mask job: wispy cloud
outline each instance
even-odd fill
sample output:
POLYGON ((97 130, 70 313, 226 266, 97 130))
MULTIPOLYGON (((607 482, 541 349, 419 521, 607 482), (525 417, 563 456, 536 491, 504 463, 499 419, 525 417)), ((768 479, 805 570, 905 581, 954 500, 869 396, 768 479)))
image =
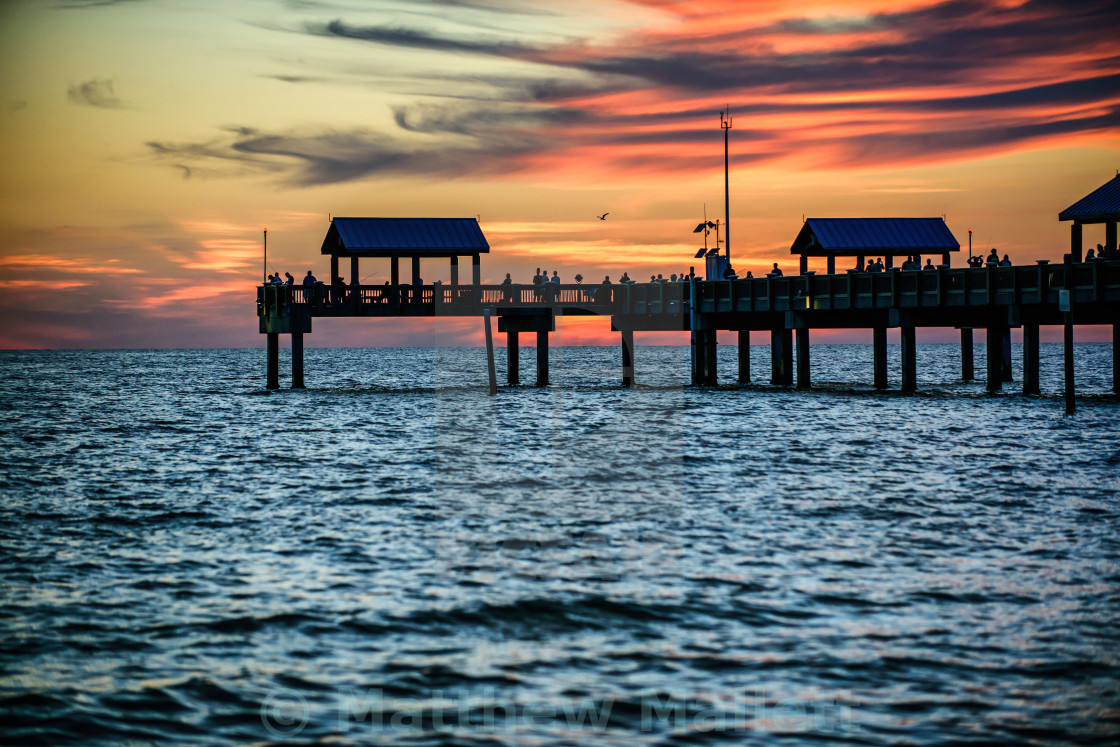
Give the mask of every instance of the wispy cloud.
POLYGON ((79 84, 68 86, 67 98, 70 103, 101 108, 123 108, 124 102, 115 95, 113 79, 94 79, 79 84))
MULTIPOLYGON (((912 3, 863 0, 843 5, 814 0, 793 6, 776 0, 746 3, 729 0, 629 0, 664 13, 670 22, 608 38, 576 40, 521 35, 509 30, 473 33, 468 22, 418 27, 398 23, 362 24, 336 18, 305 22, 303 32, 317 37, 440 54, 454 71, 456 58, 495 58, 494 72, 415 73, 415 102, 393 107, 396 130, 230 130, 216 139, 181 143, 149 142, 150 151, 182 169, 185 175, 272 172, 290 185, 309 186, 385 176, 502 173, 559 168, 668 173, 698 169, 695 152, 712 144, 720 110, 730 103, 736 122, 732 159, 739 164, 799 159, 825 168, 944 161, 1021 148, 1059 137, 1096 137, 1120 127, 1120 42, 1113 33, 1117 11, 1112 0, 1002 2, 998 0, 950 0, 912 3)), ((443 2, 443 6, 514 12, 533 7, 500 1, 443 2)), ((405 70, 392 74, 395 93, 410 74, 405 70)), ((374 85, 391 83, 371 72, 374 85)))

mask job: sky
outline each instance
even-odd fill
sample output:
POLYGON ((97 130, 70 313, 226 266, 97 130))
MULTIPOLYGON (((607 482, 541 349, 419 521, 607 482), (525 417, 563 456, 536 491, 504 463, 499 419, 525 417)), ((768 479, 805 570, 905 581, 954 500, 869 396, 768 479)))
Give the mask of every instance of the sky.
MULTIPOLYGON (((723 217, 723 139, 719 112, 730 109, 731 250, 737 271, 797 266, 789 250, 805 217, 943 217, 965 250, 952 263, 964 266, 970 228, 976 252, 995 247, 1018 263, 1060 259, 1069 249, 1069 227, 1056 214, 1115 175, 1120 162, 1120 3, 1101 0, 798 0, 338 0, 7 0, 0 13, 0 348, 171 348, 264 346, 255 317, 255 287, 262 278, 262 231, 268 229, 269 272, 330 274, 319 248, 332 216, 477 217, 492 248, 482 263, 482 282, 529 281, 536 267, 559 271, 562 280, 678 273, 694 263, 697 222, 723 217)), ((479 344, 479 320, 366 320, 316 320, 309 347, 479 344)), ((561 344, 615 344, 607 319, 566 320, 557 336, 561 344)), ((360 269, 365 283, 385 282, 388 260, 366 260, 360 269)), ((446 260, 422 265, 425 282, 450 278, 446 260)), ((1103 242, 1103 226, 1085 226, 1085 245, 1103 242)), ((645 342, 687 343, 687 337, 650 333, 645 342)))

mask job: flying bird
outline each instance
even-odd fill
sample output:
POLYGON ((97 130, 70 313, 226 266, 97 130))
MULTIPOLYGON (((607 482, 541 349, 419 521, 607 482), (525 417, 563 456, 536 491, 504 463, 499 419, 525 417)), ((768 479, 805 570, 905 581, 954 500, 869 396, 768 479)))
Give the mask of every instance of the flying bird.
POLYGON ((600 220, 605 220, 607 215, 609 215, 609 212, 608 212, 598 216, 599 221, 600 220))

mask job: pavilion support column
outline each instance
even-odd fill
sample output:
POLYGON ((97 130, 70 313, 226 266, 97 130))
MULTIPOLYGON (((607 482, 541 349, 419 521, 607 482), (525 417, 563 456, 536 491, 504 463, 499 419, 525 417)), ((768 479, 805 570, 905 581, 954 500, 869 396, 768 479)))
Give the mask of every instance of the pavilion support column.
POLYGON ((634 379, 633 352, 634 354, 634 339, 632 330, 621 330, 621 337, 622 379, 622 386, 629 387, 633 385, 634 379))
POLYGON ((916 363, 916 328, 912 326, 904 326, 900 329, 901 389, 904 392, 912 392, 917 390, 916 363))
POLYGON ((1106 234, 1105 247, 1110 253, 1115 251, 1117 248, 1117 221, 1108 221, 1106 224, 1106 234))
POLYGON ((391 286, 392 302, 396 304, 400 303, 399 261, 399 257, 393 256, 391 259, 390 280, 391 286))
POLYGON ((291 389, 300 389, 305 388, 304 379, 304 347, 303 332, 291 332, 291 355, 292 377, 291 389))
POLYGON ((350 263, 350 283, 355 286, 360 283, 359 264, 359 257, 355 255, 350 257, 351 262, 350 263))
POLYGON ((331 254, 331 274, 327 285, 334 287, 336 278, 339 276, 339 257, 335 254, 331 254))
POLYGON ((1071 248, 1070 252, 1072 256, 1072 261, 1079 263, 1083 261, 1083 257, 1082 248, 1083 244, 1082 233, 1082 224, 1075 221, 1071 226, 1071 248))
POLYGON ((803 275, 807 272, 808 268, 808 259, 806 255, 802 254, 800 257, 800 274, 803 275))
POLYGON ((835 255, 829 255, 827 259, 827 274, 831 275, 835 274, 835 255))
POLYGON ((1002 344, 1002 326, 989 324, 986 330, 986 369, 987 391, 995 393, 1002 389, 1002 357, 1003 353, 1002 344))
POLYGON ((811 389, 810 368, 810 334, 808 328, 798 328, 796 331, 796 389, 811 389))
POLYGON ((507 382, 509 386, 519 386, 519 331, 510 329, 507 333, 507 382))
POLYGON ((453 254, 450 258, 450 283, 454 291, 457 291, 459 283, 458 261, 458 257, 453 254))
POLYGON ((1039 347, 1040 339, 1039 326, 1035 318, 1027 318, 1023 324, 1023 395, 1035 395, 1040 394, 1039 374, 1039 347))
POLYGON ((875 389, 886 389, 888 385, 887 366, 887 327, 877 326, 873 328, 873 383, 875 389))
POLYGON ((279 342, 277 333, 267 333, 267 380, 266 387, 269 389, 279 389, 278 379, 279 361, 279 342))
POLYGON ((974 366, 974 345, 973 332, 972 328, 961 328, 961 354, 962 376, 962 381, 973 381, 975 377, 974 366))
POLYGON ((541 387, 549 385, 549 366, 548 331, 537 331, 537 338, 536 354, 537 366, 537 377, 536 386, 541 387))
POLYGON ((476 253, 472 255, 472 283, 477 293, 477 288, 481 285, 480 272, 480 254, 476 253))
POLYGON ((750 330, 739 330, 738 335, 738 383, 743 384, 750 383, 751 379, 750 368, 750 330))
POLYGON ((417 286, 421 285, 420 262, 420 257, 415 255, 412 259, 412 285, 417 286))

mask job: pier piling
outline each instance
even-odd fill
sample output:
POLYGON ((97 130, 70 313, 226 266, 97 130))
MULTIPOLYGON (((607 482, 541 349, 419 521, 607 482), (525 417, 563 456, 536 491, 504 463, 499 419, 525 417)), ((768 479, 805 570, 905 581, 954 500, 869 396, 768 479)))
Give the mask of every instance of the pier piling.
POLYGON ((292 389, 300 389, 305 388, 304 379, 304 347, 303 332, 293 331, 291 335, 291 343, 292 389))
POLYGON ((1066 415, 1075 413, 1074 354, 1073 345, 1073 335, 1072 312, 1065 312, 1064 335, 1064 387, 1065 411, 1066 415))
POLYGON ((483 311, 488 372, 489 388, 489 393, 492 397, 497 394, 497 388, 494 351, 491 320, 491 310, 487 308, 483 311))
POLYGON ((796 388, 802 390, 811 388, 810 362, 809 328, 798 328, 796 331, 796 364, 797 368, 796 375, 796 388))
POLYGON ((279 365, 279 342, 277 333, 267 333, 267 380, 266 387, 269 389, 279 389, 278 377, 279 365))
POLYGON ((516 330, 507 330, 507 382, 509 386, 519 386, 519 332, 516 330))
POLYGON ((1120 323, 1113 323, 1112 349, 1113 367, 1113 386, 1112 388, 1114 393, 1120 395, 1120 323))
POLYGON ((621 337, 622 377, 622 386, 627 387, 632 386, 634 381, 634 371, 633 362, 634 342, 632 330, 621 330, 621 337))
POLYGON ((541 387, 549 385, 549 366, 548 331, 540 330, 537 334, 536 359, 537 363, 537 375, 536 386, 541 387))
POLYGON ((1002 371, 1003 341, 1002 330, 999 325, 989 325, 986 330, 986 385, 987 391, 992 393, 1001 391, 1003 378, 1002 371))
POLYGON ((970 328, 961 328, 961 355, 962 377, 962 381, 973 381, 975 377, 974 362, 974 347, 973 330, 970 328))
POLYGON ((750 330, 738 330, 738 383, 743 384, 750 383, 751 379, 750 370, 750 330))
POLYGON ((912 326, 904 326, 900 328, 901 388, 902 392, 913 392, 917 390, 916 373, 916 328, 912 326))
POLYGON ((886 389, 888 385, 887 364, 887 331, 885 327, 877 326, 873 328, 873 371, 874 389, 886 389))
POLYGON ((1040 337, 1039 326, 1036 320, 1028 319, 1023 324, 1023 395, 1035 395, 1040 394, 1039 374, 1040 337))

